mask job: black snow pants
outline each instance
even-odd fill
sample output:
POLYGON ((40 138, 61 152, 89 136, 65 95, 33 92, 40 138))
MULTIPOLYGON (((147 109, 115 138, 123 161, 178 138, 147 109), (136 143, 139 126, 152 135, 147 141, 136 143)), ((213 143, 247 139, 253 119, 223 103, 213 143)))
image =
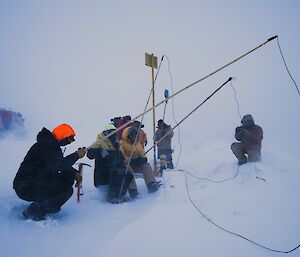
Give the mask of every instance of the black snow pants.
POLYGON ((18 181, 14 186, 16 192, 19 197, 24 200, 38 204, 41 208, 45 214, 50 213, 54 213, 59 211, 61 206, 72 196, 73 192, 73 186, 74 180, 69 178, 67 179, 60 175, 52 177, 40 177, 25 181, 18 181))
POLYGON ((133 176, 130 172, 124 173, 126 172, 126 168, 124 167, 118 167, 118 168, 110 170, 110 179, 109 196, 108 194, 109 199, 122 197, 123 196, 125 195, 129 187, 129 185, 133 178, 133 176))

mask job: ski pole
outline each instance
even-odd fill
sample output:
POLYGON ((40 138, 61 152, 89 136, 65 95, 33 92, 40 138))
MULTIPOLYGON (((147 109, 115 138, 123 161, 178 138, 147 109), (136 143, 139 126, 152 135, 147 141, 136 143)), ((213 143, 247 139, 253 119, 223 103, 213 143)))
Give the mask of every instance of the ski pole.
POLYGON ((91 165, 84 163, 79 163, 78 166, 79 178, 79 182, 78 180, 75 186, 77 187, 77 201, 79 204, 80 200, 80 195, 84 195, 80 193, 80 190, 82 186, 83 176, 83 166, 87 166, 91 167, 91 165))

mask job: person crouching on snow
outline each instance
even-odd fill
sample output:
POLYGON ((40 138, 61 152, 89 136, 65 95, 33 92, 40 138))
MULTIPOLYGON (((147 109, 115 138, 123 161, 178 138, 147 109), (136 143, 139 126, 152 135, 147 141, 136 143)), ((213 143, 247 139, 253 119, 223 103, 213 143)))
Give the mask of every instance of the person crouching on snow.
POLYGON ((63 204, 72 196, 73 190, 74 178, 79 177, 77 170, 72 167, 78 159, 84 157, 86 151, 85 147, 79 148, 76 152, 64 157, 60 147, 68 145, 74 141, 75 133, 72 127, 67 124, 61 124, 55 128, 52 132, 45 128, 40 131, 37 136, 37 141, 30 149, 22 162, 13 182, 13 187, 20 198, 26 201, 32 202, 29 206, 23 213, 25 218, 37 221, 45 218, 46 214, 58 212, 63 204))
MULTIPOLYGON (((154 176, 152 168, 148 162, 144 149, 140 141, 135 137, 138 137, 138 129, 134 127, 130 127, 127 136, 122 138, 120 142, 120 148, 125 158, 125 162, 126 166, 129 165, 128 170, 133 173, 136 172, 140 172, 142 173, 149 193, 153 193, 159 189, 159 184, 156 180, 154 176)), ((129 186, 128 190, 131 198, 136 198, 140 196, 137 190, 137 186, 134 177, 129 186)))
POLYGON ((109 185, 109 188, 107 200, 112 203, 115 204, 121 203, 127 200, 126 197, 126 193, 133 176, 130 172, 126 172, 126 168, 124 164, 124 158, 121 151, 119 149, 119 145, 116 133, 107 138, 106 136, 113 132, 116 128, 113 124, 109 124, 104 127, 103 132, 98 135, 96 141, 92 145, 88 147, 87 154, 88 159, 95 159, 94 178, 94 183, 95 187, 103 185, 109 185))
POLYGON ((172 160, 172 153, 173 151, 171 145, 171 141, 174 134, 173 130, 170 125, 167 125, 161 118, 157 123, 157 130, 155 133, 155 142, 157 142, 158 152, 158 154, 157 159, 166 158, 167 162, 167 167, 168 169, 172 169, 174 168, 172 160), (164 155, 163 157, 161 156, 164 155))
POLYGON ((262 128, 254 123, 253 117, 249 113, 242 118, 241 122, 242 126, 237 127, 235 130, 235 138, 241 142, 236 142, 231 145, 232 151, 238 160, 238 166, 243 164, 248 162, 246 161, 253 162, 261 160, 261 145, 263 137, 263 132, 262 128))

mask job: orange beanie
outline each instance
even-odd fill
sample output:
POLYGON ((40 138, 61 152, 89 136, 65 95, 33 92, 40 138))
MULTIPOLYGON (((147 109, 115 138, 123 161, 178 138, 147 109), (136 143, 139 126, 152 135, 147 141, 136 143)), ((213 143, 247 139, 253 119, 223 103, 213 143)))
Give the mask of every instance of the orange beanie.
POLYGON ((75 132, 72 127, 67 124, 62 124, 58 126, 52 131, 53 136, 58 140, 56 141, 60 141, 70 136, 75 136, 75 132))

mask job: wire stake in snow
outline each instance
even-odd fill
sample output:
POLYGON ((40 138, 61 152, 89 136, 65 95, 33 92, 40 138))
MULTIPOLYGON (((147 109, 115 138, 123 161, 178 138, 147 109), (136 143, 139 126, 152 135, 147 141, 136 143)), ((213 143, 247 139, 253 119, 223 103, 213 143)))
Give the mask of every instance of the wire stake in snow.
POLYGON ((256 179, 259 179, 265 182, 267 181, 264 179, 264 178, 256 176, 256 179))

